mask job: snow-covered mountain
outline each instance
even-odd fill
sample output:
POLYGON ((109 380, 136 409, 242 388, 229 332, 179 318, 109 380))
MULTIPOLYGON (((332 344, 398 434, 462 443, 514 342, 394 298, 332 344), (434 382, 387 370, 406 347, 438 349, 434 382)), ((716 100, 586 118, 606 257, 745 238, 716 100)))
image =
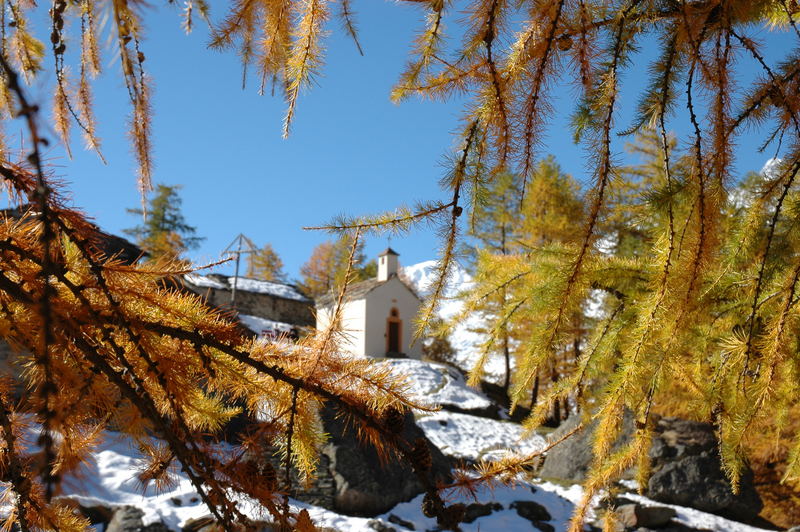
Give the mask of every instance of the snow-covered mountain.
MULTIPOLYGON (((481 346, 486 339, 486 334, 475 332, 483 325, 481 315, 472 315, 456 327, 448 339, 455 351, 454 364, 464 371, 469 371, 473 368, 481 353, 481 346)), ((471 288, 472 284, 472 278, 466 270, 456 262, 444 292, 444 297, 440 303, 438 315, 441 319, 448 321, 456 317, 463 310, 463 303, 457 298, 460 293, 471 288)), ((408 266, 402 268, 401 274, 422 298, 428 297, 436 280, 436 269, 437 261, 431 260, 408 266)), ((486 381, 501 385, 504 379, 505 367, 502 357, 490 357, 484 368, 486 381)))

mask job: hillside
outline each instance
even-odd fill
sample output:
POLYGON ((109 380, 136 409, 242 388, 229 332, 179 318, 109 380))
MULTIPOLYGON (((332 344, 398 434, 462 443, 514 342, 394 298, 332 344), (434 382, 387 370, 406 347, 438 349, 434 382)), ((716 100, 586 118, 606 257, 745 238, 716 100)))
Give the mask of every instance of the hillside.
MULTIPOLYGON (((61 497, 98 521, 93 530, 112 532, 162 532, 166 531, 211 532, 206 519, 208 512, 186 476, 176 470, 174 485, 159 493, 151 488, 143 489, 137 479, 137 469, 143 462, 139 451, 117 433, 106 431, 101 435, 89 461, 81 466, 78 474, 65 478, 61 497), (106 527, 103 522, 126 511, 133 512, 134 524, 126 528, 106 527), (127 506, 136 509, 120 510, 127 506)), ((386 360, 393 371, 405 375, 409 396, 435 410, 415 412, 416 423, 428 439, 453 463, 473 463, 497 458, 507 453, 527 454, 546 446, 546 439, 539 434, 526 435, 522 426, 508 420, 507 413, 479 391, 468 387, 463 373, 451 366, 406 359, 386 360)), ((557 532, 564 531, 576 504, 582 496, 580 484, 545 481, 530 473, 519 477, 518 485, 480 488, 474 499, 459 493, 447 493, 446 500, 466 504, 468 521, 461 524, 462 531, 515 532, 537 530, 557 532)), ((437 530, 435 520, 425 517, 421 511, 422 494, 374 517, 355 517, 296 500, 291 502, 295 509, 307 509, 317 525, 326 530, 376 532, 437 530)), ((673 509, 674 514, 666 528, 638 528, 640 532, 651 530, 677 531, 752 532, 763 530, 695 509, 655 502, 635 494, 636 483, 627 480, 618 486, 617 497, 643 508, 673 509)), ((471 367, 482 339, 479 315, 455 330, 450 339, 457 352, 457 364, 463 368, 471 367)), ((442 319, 450 318, 461 311, 461 303, 454 297, 472 281, 467 272, 457 267, 448 286, 440 312, 442 319)), ((426 295, 433 280, 434 261, 430 261, 403 268, 403 275, 422 296, 426 295)), ((246 500, 240 500, 240 509, 256 521, 268 517, 246 500)), ((241 316, 245 325, 256 330, 270 324, 250 316, 241 316)), ((503 368, 499 363, 491 363, 488 374, 499 379, 503 368)), ((593 513, 585 530, 597 530, 595 517, 593 513)), ((29 441, 36 441, 36 426, 30 426, 29 441)), ((222 443, 219 450, 225 451, 229 445, 222 443)), ((0 510, 7 512, 10 506, 6 503, 0 510)))
MULTIPOLYGON (((184 474, 176 472, 176 484, 159 494, 150 487, 143 491, 136 477, 141 458, 139 452, 113 432, 105 432, 92 455, 92 459, 80 469, 80 474, 65 479, 63 497, 84 508, 93 508, 96 513, 109 514, 116 508, 128 505, 142 510, 142 525, 160 523, 166 526, 149 530, 203 530, 196 528, 184 528, 209 514, 184 474)), ((407 376, 411 395, 430 404, 441 404, 444 408, 436 412, 419 414, 416 419, 428 438, 450 457, 470 461, 496 456, 508 449, 518 452, 527 452, 540 448, 546 441, 539 435, 524 439, 522 427, 514 423, 447 411, 448 405, 478 409, 485 407, 490 401, 480 393, 465 386, 463 375, 442 365, 406 360, 391 361, 393 367, 407 376)), ((450 500, 466 504, 474 520, 461 526, 464 531, 489 531, 519 532, 532 530, 532 518, 539 530, 563 531, 582 492, 579 485, 565 486, 530 478, 521 478, 518 486, 479 490, 476 499, 450 493, 450 500)), ((423 530, 435 530, 435 521, 421 514, 421 495, 412 500, 398 505, 386 513, 373 518, 347 516, 293 500, 294 508, 306 508, 317 524, 330 530, 359 532, 423 530)), ((689 508, 673 507, 677 512, 673 521, 687 527, 680 530, 708 530, 722 532, 753 532, 762 530, 689 508)), ((244 500, 240 507, 255 520, 265 518, 244 500)), ((624 494, 628 498, 646 506, 656 504, 640 496, 624 494)), ((119 530, 132 532, 143 528, 119 530)), ((95 530, 102 531, 105 527, 98 525, 95 530)))

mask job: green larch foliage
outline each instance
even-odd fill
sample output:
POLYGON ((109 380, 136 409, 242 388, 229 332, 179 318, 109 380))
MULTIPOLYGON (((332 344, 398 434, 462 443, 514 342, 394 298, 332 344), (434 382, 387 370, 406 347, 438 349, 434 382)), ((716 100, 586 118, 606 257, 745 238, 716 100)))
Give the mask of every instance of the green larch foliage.
POLYGON ((128 213, 144 219, 142 223, 123 232, 135 238, 136 242, 153 260, 165 257, 172 259, 182 257, 186 251, 197 248, 204 239, 196 236, 196 228, 187 223, 181 211, 182 199, 179 193, 181 185, 171 185, 158 184, 151 196, 146 210, 135 208, 126 209, 128 213))

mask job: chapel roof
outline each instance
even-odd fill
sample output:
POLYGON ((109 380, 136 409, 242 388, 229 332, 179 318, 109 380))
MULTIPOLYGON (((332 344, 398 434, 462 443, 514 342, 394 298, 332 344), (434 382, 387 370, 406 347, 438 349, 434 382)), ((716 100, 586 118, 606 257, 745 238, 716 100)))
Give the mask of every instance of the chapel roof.
MULTIPOLYGON (((370 292, 376 288, 396 278, 416 297, 419 298, 414 289, 400 277, 394 274, 385 281, 379 281, 376 277, 348 285, 345 297, 345 301, 350 301, 362 299, 370 292)), ((336 304, 338 297, 338 292, 330 291, 316 299, 316 307, 319 308, 331 307, 336 304)))

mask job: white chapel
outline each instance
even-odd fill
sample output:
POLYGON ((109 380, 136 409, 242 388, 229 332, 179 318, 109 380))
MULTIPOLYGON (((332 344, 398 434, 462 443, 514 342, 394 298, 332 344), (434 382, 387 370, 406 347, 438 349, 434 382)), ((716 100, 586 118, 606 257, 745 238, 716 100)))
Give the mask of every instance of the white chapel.
MULTIPOLYGON (((414 319, 418 313, 421 301, 414 291, 398 275, 399 264, 398 255, 394 250, 388 248, 378 256, 378 277, 353 284, 348 287, 342 309, 342 326, 347 341, 342 347, 353 354, 377 357, 406 357, 418 359, 422 356, 421 341, 412 343, 414 332, 414 319)), ((326 294, 316 300, 316 324, 318 331, 328 326, 339 294, 326 294)))

